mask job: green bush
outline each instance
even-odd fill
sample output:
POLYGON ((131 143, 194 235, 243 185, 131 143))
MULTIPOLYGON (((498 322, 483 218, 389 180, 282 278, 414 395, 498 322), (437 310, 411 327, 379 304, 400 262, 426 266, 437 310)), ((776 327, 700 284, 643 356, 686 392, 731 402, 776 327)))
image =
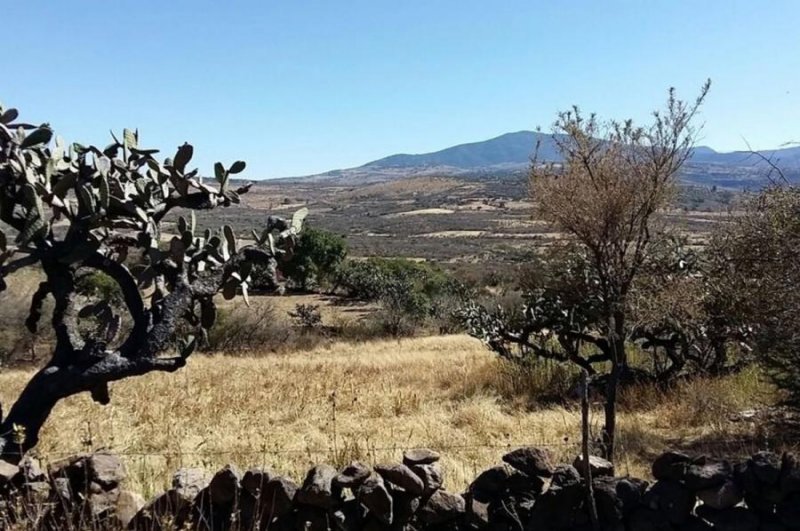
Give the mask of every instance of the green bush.
POLYGON ((443 333, 451 333, 460 329, 460 323, 452 316, 467 292, 463 285, 442 269, 423 262, 399 259, 372 258, 364 261, 349 260, 344 262, 337 277, 337 284, 349 297, 378 302, 382 305, 376 319, 385 333, 396 336, 409 335, 427 321, 443 333))
POLYGON ((346 242, 344 238, 329 231, 308 227, 303 232, 300 237, 294 253, 284 267, 284 273, 293 284, 302 289, 327 286, 332 282, 341 263, 345 260, 348 251, 346 242))
POLYGON ((422 294, 428 298, 433 299, 461 289, 460 284, 442 269, 424 262, 416 262, 411 260, 399 258, 371 258, 364 261, 346 260, 338 270, 336 286, 343 289, 347 296, 364 300, 379 300, 386 287, 394 282, 405 282, 414 291, 422 294))
POLYGON ((87 297, 100 299, 107 302, 112 305, 120 304, 122 301, 122 292, 118 283, 109 276, 102 272, 94 271, 78 278, 77 285, 77 292, 87 297))
POLYGON ((377 300, 385 279, 380 267, 373 260, 365 261, 347 260, 342 265, 337 273, 336 280, 336 287, 341 288, 348 297, 368 301, 377 300))
MULTIPOLYGON (((346 258, 348 250, 346 242, 343 237, 329 231, 306 226, 299 237, 291 255, 281 266, 281 272, 290 283, 293 288, 304 290, 324 288, 332 286, 341 265, 346 258)), ((255 266, 251 274, 253 287, 258 290, 271 285, 270 275, 265 266, 255 266)))

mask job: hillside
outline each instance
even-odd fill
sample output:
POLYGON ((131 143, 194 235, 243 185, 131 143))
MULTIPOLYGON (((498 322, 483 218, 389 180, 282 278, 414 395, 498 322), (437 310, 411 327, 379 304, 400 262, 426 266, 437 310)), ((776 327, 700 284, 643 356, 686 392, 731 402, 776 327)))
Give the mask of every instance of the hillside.
POLYGON ((543 160, 558 160, 558 152, 551 135, 526 131, 521 131, 502 135, 485 141, 463 144, 430 153, 414 155, 408 154, 397 154, 368 163, 361 168, 414 168, 436 166, 446 166, 468 170, 472 170, 496 166, 524 166, 530 163, 534 148, 538 142, 540 144, 539 155, 543 160))
MULTIPOLYGON (((482 141, 457 145, 433 152, 418 154, 394 154, 365 164, 355 168, 336 170, 300 179, 307 180, 336 180, 343 184, 362 184, 429 175, 454 176, 488 176, 497 177, 518 175, 525 172, 537 147, 537 160, 559 163, 560 157, 553 135, 530 131, 518 131, 482 141)), ((746 151, 720 152, 708 146, 698 146, 684 169, 683 179, 687 184, 737 189, 762 187, 771 168, 764 160, 746 151)), ((761 152, 781 168, 791 180, 800 180, 800 147, 795 146, 761 152)))

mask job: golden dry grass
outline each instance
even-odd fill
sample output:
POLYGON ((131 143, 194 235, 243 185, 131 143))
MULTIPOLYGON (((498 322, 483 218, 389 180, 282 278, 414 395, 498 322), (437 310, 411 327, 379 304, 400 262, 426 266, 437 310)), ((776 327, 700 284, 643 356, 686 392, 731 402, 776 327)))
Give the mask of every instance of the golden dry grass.
MULTIPOLYGON (((340 343, 303 353, 242 358, 195 355, 184 370, 175 374, 153 374, 113 384, 112 405, 104 408, 91 402, 87 396, 71 397, 58 405, 45 428, 37 452, 47 460, 85 449, 110 448, 125 455, 133 488, 149 494, 164 486, 174 469, 184 465, 201 465, 213 470, 230 461, 242 467, 265 465, 300 480, 311 464, 326 461, 338 465, 353 459, 374 462, 399 459, 404 448, 424 446, 441 449, 448 488, 462 489, 477 472, 498 462, 507 448, 528 444, 554 443, 553 449, 561 459, 573 459, 579 437, 579 410, 557 406, 532 408, 525 396, 531 386, 548 385, 545 374, 523 372, 495 358, 477 341, 461 335, 353 344, 340 343)), ((686 440, 719 432, 731 437, 750 428, 742 423, 705 425, 703 417, 689 415, 692 405, 683 403, 680 392, 668 399, 657 393, 634 393, 626 398, 629 411, 623 411, 620 421, 621 472, 648 475, 645 460, 668 445, 680 423, 680 436, 686 440)), ((29 376, 31 371, 11 371, 0 374, 0 402, 9 405, 29 376)), ((742 403, 753 399, 755 385, 719 384, 726 389, 742 387, 742 403)), ((720 407, 737 408, 740 404, 723 396, 720 407)), ((601 415, 596 407, 595 430, 601 415)), ((697 399, 689 392, 687 400, 697 399)))

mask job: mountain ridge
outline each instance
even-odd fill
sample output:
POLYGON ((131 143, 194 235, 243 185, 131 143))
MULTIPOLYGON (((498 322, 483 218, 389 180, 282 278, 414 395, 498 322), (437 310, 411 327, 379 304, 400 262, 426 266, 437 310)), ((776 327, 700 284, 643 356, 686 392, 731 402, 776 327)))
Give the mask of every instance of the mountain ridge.
MULTIPOLYGON (((525 171, 529 167, 533 153, 537 149, 537 160, 548 162, 559 162, 561 158, 553 134, 522 130, 503 134, 486 140, 460 144, 432 152, 416 154, 399 153, 371 161, 357 167, 330 171, 320 174, 293 179, 314 180, 336 180, 351 184, 379 182, 423 175, 493 175, 500 177, 525 171)), ((697 146, 687 163, 682 176, 683 180, 691 184, 711 186, 752 188, 762 186, 770 167, 763 159, 747 151, 720 152, 708 146, 697 146)), ((800 145, 759 152, 783 168, 791 179, 800 181, 800 145)))

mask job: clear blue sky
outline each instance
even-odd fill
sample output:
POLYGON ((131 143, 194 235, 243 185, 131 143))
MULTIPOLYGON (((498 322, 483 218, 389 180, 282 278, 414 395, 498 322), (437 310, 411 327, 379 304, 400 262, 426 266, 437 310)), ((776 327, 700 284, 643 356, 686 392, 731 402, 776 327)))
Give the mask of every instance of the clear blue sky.
POLYGON ((246 159, 250 178, 300 175, 353 166, 396 152, 424 152, 552 123, 556 111, 575 103, 606 116, 643 118, 661 102, 670 84, 690 98, 708 76, 715 83, 701 118, 705 126, 702 142, 720 150, 745 149, 743 137, 760 150, 800 139, 800 1, 674 0, 670 1, 396 0, 281 0, 141 0, 85 1, 3 0, 0 6, 6 44, 0 59, 0 99, 31 121, 48 121, 69 141, 105 143, 109 128, 140 127, 145 144, 171 152, 186 139, 195 145, 199 167, 209 173, 214 160, 246 159))

